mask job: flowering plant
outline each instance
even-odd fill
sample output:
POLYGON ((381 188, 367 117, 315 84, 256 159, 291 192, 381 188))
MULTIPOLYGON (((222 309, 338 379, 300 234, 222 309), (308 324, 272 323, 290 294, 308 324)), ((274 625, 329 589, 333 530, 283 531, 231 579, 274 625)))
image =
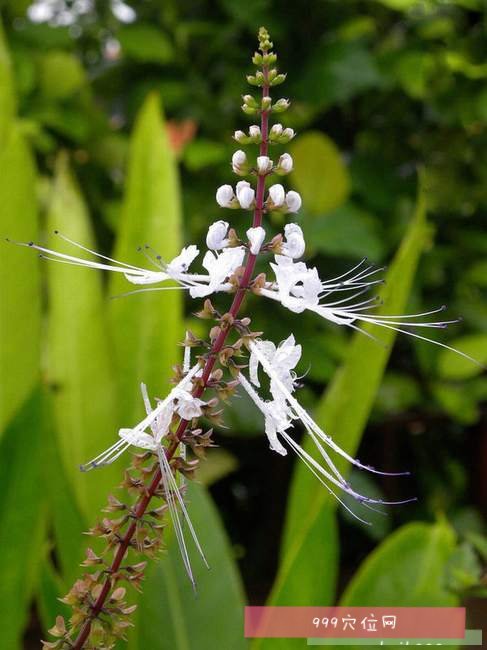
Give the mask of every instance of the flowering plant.
POLYGON ((52 250, 32 242, 24 245, 34 248, 47 260, 122 274, 129 283, 140 286, 134 291, 186 290, 193 299, 205 299, 198 317, 213 321, 208 342, 186 332, 183 364, 176 369, 173 390, 153 407, 145 386, 141 385, 146 417, 135 425, 120 429, 115 443, 80 467, 85 472, 112 463, 131 448, 138 448, 122 485, 137 497, 134 503, 126 504, 110 496, 107 511, 113 515, 102 520, 89 533, 105 540, 106 547, 99 555, 89 548, 84 565, 95 569, 76 582, 63 601, 74 609, 68 627, 60 616, 51 631, 56 640, 44 643, 45 648, 108 648, 125 635, 134 606, 126 604, 123 580, 139 589, 147 562, 125 563, 129 551, 152 558, 162 545, 163 519, 170 513, 186 573, 196 589, 185 533, 186 528, 204 564, 208 564, 184 500, 185 478, 193 475, 207 448, 212 446, 212 428, 204 430, 199 423, 200 417, 217 425, 221 418, 220 402, 229 400, 237 390, 245 391, 261 414, 270 449, 282 455, 294 450, 322 485, 358 519, 366 521, 341 500, 340 493, 351 495, 359 505, 371 509, 383 504, 406 503, 380 500, 358 492, 339 471, 335 458, 342 457, 359 469, 381 474, 398 475, 405 472, 385 472, 365 465, 342 450, 301 405, 294 394, 298 386, 297 366, 303 350, 292 334, 278 345, 251 328, 251 319, 240 312, 246 294, 275 301, 296 314, 310 311, 329 321, 372 335, 359 327, 363 323, 371 323, 449 348, 418 333, 429 328, 443 328, 456 321, 432 321, 427 318, 445 308, 407 315, 373 315, 379 301, 367 293, 381 282, 378 269, 363 261, 334 279, 322 280, 317 269, 300 260, 307 249, 301 226, 295 222, 286 223, 283 233, 268 238, 265 216, 271 211, 292 215, 300 211, 302 197, 293 190, 286 191, 282 184, 267 182, 274 175, 285 177, 293 168, 293 159, 287 152, 275 157, 270 147, 287 144, 294 136, 293 130, 270 122, 271 117, 287 111, 288 99, 272 100, 271 90, 285 81, 285 75, 279 73, 267 30, 259 29, 259 50, 252 59, 257 71, 246 78, 250 85, 261 89, 261 96, 244 95, 242 109, 245 114, 258 117, 261 122, 233 135, 239 146, 258 145, 256 160, 240 148, 232 156, 232 170, 237 176, 250 179, 217 188, 216 201, 222 209, 247 210, 253 215, 244 239, 224 219, 209 225, 201 272, 191 270, 200 253, 196 245, 187 245, 175 259, 166 262, 147 248, 145 252, 154 269, 142 268, 102 255, 56 232, 65 242, 96 257, 96 261, 52 250), (299 421, 317 449, 315 455, 308 453, 292 434, 299 421), (227 312, 217 310, 208 297, 217 293, 229 293, 233 298, 227 312), (271 255, 270 271, 256 273, 259 260, 271 255), (192 365, 191 350, 198 349, 196 362, 192 365), (163 505, 153 508, 152 499, 160 499, 163 505), (268 393, 260 384, 265 377, 268 393))

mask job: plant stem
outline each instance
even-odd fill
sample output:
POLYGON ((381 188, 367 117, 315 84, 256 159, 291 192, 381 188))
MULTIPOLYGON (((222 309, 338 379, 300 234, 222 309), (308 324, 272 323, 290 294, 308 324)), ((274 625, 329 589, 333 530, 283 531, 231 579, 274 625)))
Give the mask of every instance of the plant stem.
MULTIPOLYGON (((134 518, 121 541, 108 572, 109 574, 97 599, 92 607, 91 617, 84 623, 76 640, 72 646, 72 650, 82 650, 90 633, 92 622, 102 610, 106 600, 113 586, 111 576, 119 570, 133 536, 136 531, 137 521, 142 518, 162 478, 160 467, 158 466, 144 496, 140 497, 135 509, 134 518)), ((231 327, 222 328, 213 345, 204 366, 200 384, 193 390, 193 396, 199 398, 204 393, 210 376, 219 354, 223 347, 231 327)), ((243 274, 240 283, 229 310, 230 315, 235 319, 237 317, 255 268, 257 256, 249 252, 243 274)), ((257 181, 255 207, 253 215, 252 227, 261 226, 264 212, 265 175, 259 175, 257 181)), ((262 157, 268 154, 268 131, 269 111, 262 111, 261 116, 261 133, 262 139, 259 153, 262 157)), ((187 420, 181 419, 175 434, 175 439, 166 451, 167 460, 171 460, 177 449, 188 424, 187 420)), ((262 97, 269 95, 269 86, 267 82, 267 67, 263 65, 263 74, 266 81, 262 88, 262 97)))

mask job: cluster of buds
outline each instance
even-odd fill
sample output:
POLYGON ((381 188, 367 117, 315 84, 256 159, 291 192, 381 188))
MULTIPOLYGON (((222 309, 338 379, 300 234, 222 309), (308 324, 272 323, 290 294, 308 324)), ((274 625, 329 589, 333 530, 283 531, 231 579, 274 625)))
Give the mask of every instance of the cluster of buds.
MULTIPOLYGON (((276 123, 270 128, 268 135, 268 141, 273 144, 287 144, 295 137, 295 133, 293 129, 288 127, 284 128, 282 124, 276 123)), ((236 130, 233 137, 238 143, 243 145, 252 144, 260 144, 262 141, 262 135, 260 127, 257 125, 251 125, 248 130, 248 134, 241 130, 236 130)))
POLYGON ((250 173, 254 173, 258 175, 267 175, 273 173, 281 175, 289 174, 293 168, 293 161, 290 154, 285 153, 280 156, 276 165, 267 155, 257 157, 255 166, 250 165, 245 152, 241 150, 237 150, 232 157, 232 169, 234 173, 240 176, 245 176, 250 173))

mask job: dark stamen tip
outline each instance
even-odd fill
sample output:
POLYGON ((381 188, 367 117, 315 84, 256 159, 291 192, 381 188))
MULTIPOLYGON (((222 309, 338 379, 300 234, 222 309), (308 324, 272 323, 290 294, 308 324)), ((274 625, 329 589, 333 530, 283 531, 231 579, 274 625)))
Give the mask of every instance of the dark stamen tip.
POLYGON ((162 256, 161 255, 157 255, 156 258, 158 260, 162 260, 162 256))
POLYGON ((140 252, 142 251, 142 247, 140 246, 138 246, 136 250, 138 251, 136 252, 140 252))
POLYGON ((34 243, 35 242, 32 241, 28 242, 28 246, 32 247, 33 245, 34 247, 34 243))
POLYGON ((53 231, 55 235, 58 235, 59 234, 59 230, 56 229, 53 231))
POLYGON ((5 241, 10 243, 12 241, 8 238, 10 237, 5 237, 5 241))

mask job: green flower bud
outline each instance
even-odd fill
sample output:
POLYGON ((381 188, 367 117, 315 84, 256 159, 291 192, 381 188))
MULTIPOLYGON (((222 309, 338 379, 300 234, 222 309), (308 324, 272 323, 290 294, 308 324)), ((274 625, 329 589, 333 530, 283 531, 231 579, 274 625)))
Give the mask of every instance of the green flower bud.
POLYGON ((247 75, 246 77, 248 84, 254 86, 258 86, 260 85, 258 81, 257 80, 256 76, 252 75, 247 75))
POLYGON ((263 62, 263 59, 262 54, 258 53, 260 52, 255 52, 252 58, 252 63, 257 66, 261 66, 263 62))
POLYGON ((280 84, 284 82, 286 78, 287 75, 285 74, 279 74, 275 76, 275 77, 270 83, 271 86, 275 86, 280 84))
POLYGON ((270 109, 272 105, 272 101, 271 97, 267 96, 266 96, 262 98, 261 105, 261 109, 262 111, 266 111, 270 109))
POLYGON ((272 112, 275 113, 280 113, 286 111, 289 107, 290 104, 288 100, 284 98, 280 98, 272 107, 272 112))
POLYGON ((242 97, 244 104, 250 107, 251 108, 255 108, 259 107, 257 102, 253 96, 249 94, 247 94, 242 97))
POLYGON ((254 116, 258 111, 254 108, 247 105, 248 104, 243 104, 241 107, 242 110, 245 114, 254 116))
POLYGON ((276 63, 277 59, 277 55, 273 53, 267 53, 263 55, 262 60, 262 64, 265 65, 272 65, 276 63))

